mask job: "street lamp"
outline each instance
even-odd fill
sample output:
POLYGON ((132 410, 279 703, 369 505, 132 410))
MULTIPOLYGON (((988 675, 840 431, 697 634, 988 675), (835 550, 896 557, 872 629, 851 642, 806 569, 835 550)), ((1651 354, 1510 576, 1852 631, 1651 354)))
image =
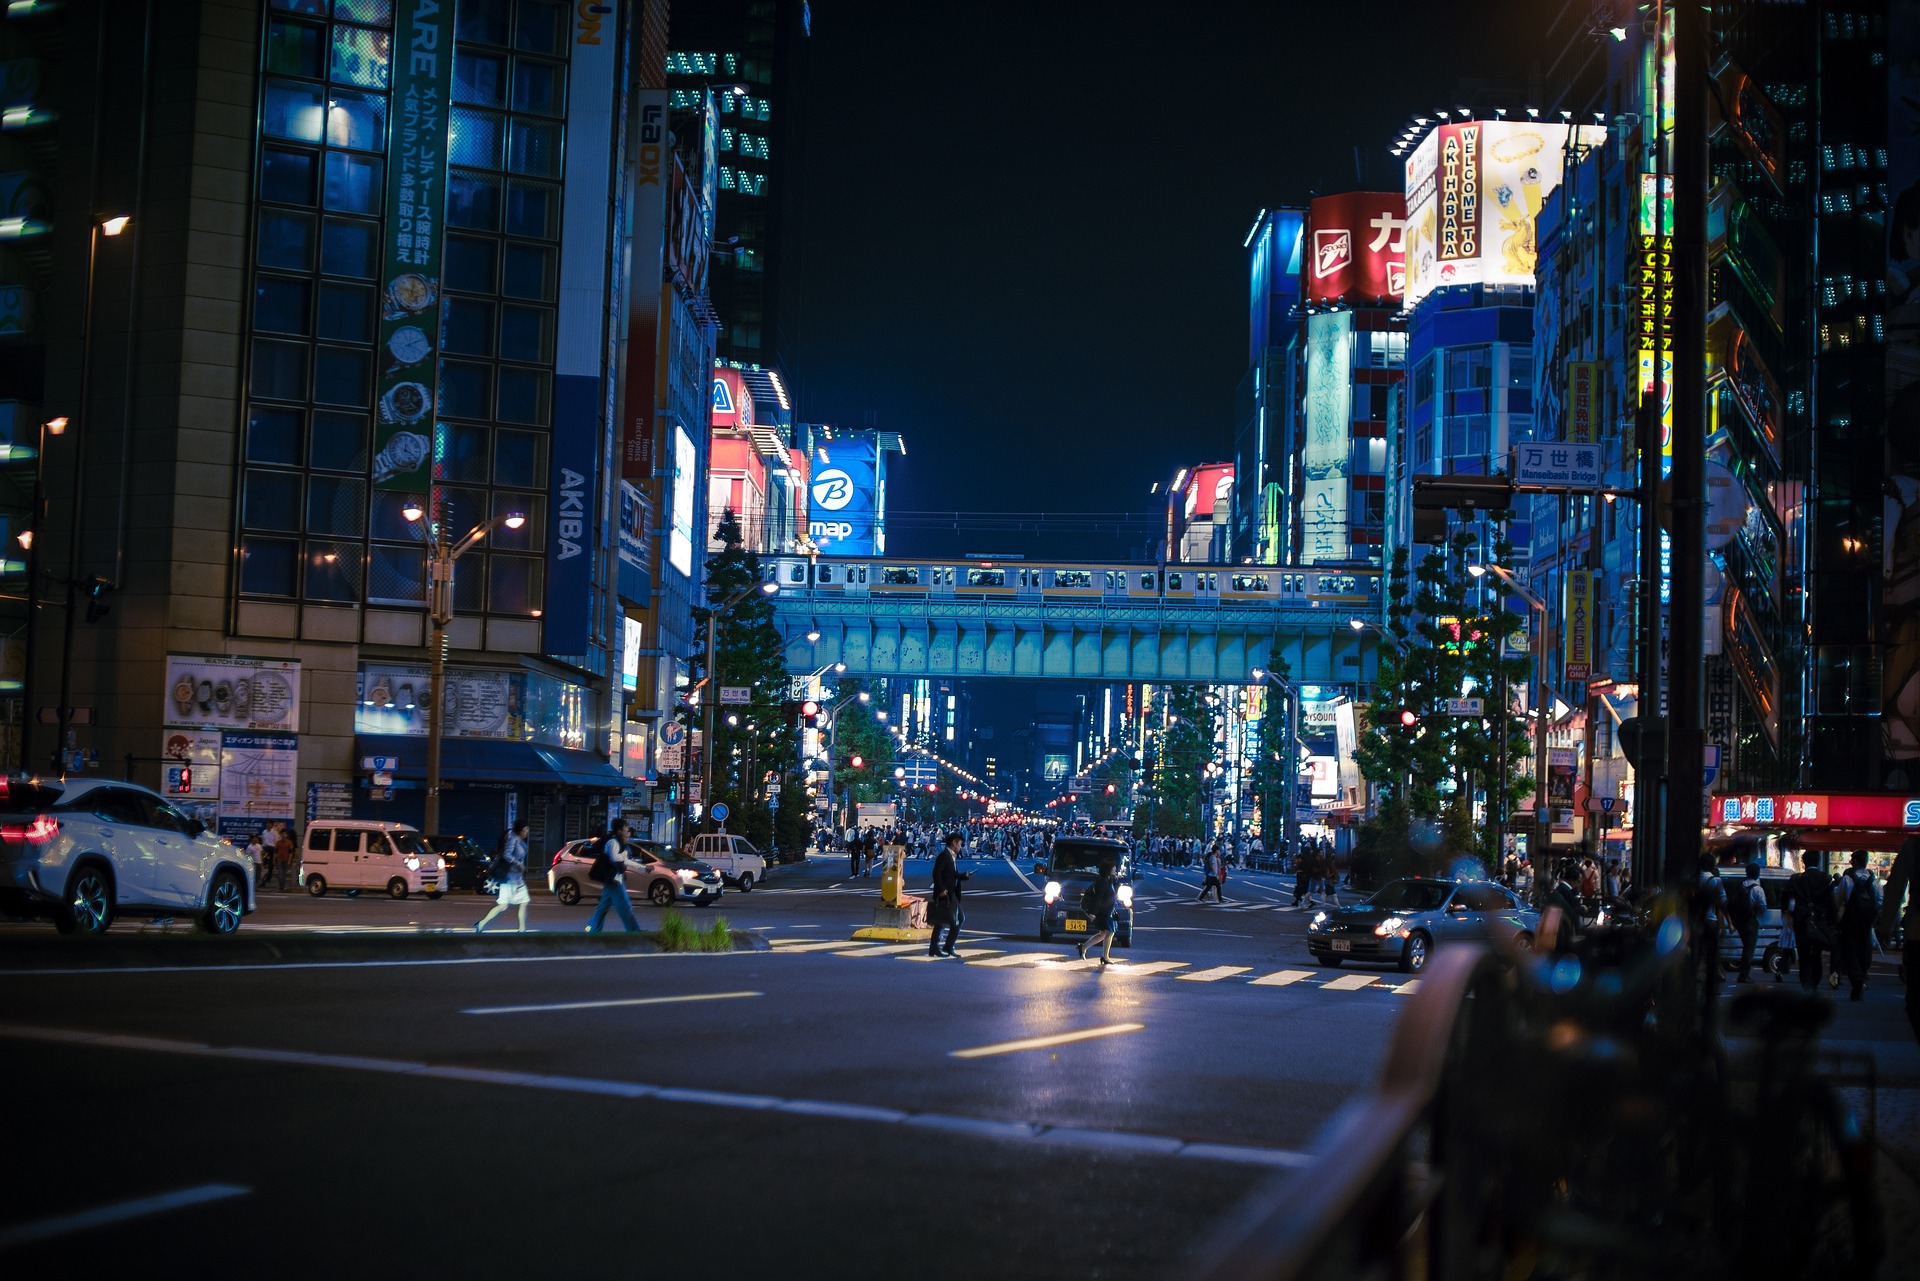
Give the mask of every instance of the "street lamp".
POLYGON ((702 784, 701 803, 704 815, 711 812, 712 803, 715 705, 718 697, 717 664, 717 621, 734 607, 757 592, 770 596, 779 592, 779 584, 770 581, 740 589, 719 605, 708 611, 706 667, 701 684, 704 725, 702 747, 702 784))
MULTIPOLYGON (((1546 801, 1548 757, 1547 685, 1546 662, 1550 616, 1545 602, 1520 583, 1510 571, 1497 564, 1467 566, 1468 572, 1477 579, 1490 571, 1498 576, 1540 616, 1534 637, 1535 677, 1534 709, 1536 720, 1535 807, 1538 846, 1537 857, 1530 850, 1536 902, 1545 904, 1552 819, 1546 801)), ((1503 723, 1501 742, 1506 741, 1503 723)))
MULTIPOLYGON (((524 513, 512 512, 480 522, 456 543, 448 543, 445 518, 431 522, 427 582, 431 634, 429 650, 427 782, 423 821, 428 834, 439 834, 447 632, 453 616, 453 582, 455 562, 499 527, 517 530, 526 524, 524 513)), ((427 513, 419 500, 409 499, 401 512, 409 524, 419 522, 427 513)))

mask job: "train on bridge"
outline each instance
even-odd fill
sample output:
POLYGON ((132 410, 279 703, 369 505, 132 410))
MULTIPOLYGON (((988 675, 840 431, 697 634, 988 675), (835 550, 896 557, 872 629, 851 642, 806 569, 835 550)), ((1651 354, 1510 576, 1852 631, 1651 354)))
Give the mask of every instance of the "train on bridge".
POLYGON ((1335 568, 1186 563, 1149 565, 1106 562, 958 559, 924 560, 776 556, 762 558, 762 573, 785 593, 833 597, 916 599, 972 599, 1095 604, 1282 607, 1374 612, 1379 608, 1382 572, 1374 567, 1335 568))

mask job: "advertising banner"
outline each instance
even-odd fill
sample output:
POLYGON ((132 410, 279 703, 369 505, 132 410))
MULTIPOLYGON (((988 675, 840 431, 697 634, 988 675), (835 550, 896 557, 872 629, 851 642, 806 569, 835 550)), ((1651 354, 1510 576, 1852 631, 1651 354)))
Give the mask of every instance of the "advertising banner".
POLYGON ((1575 569, 1565 572, 1564 580, 1562 622, 1564 631, 1563 654, 1564 680, 1583 682, 1590 678, 1592 669, 1594 625, 1593 575, 1591 571, 1575 569))
POLYGON ((223 736, 220 771, 219 821, 221 833, 258 831, 271 821, 292 822, 295 817, 295 790, 298 762, 297 737, 289 735, 226 732, 223 736))
POLYGON ((1400 299, 1405 290, 1405 252, 1406 202, 1403 192, 1354 192, 1311 200, 1308 219, 1310 249, 1303 280, 1305 299, 1311 303, 1344 302, 1362 306, 1400 299))
POLYGON ((1304 492, 1302 496, 1302 564, 1347 560, 1351 441, 1351 370, 1354 333, 1352 312, 1311 314, 1307 319, 1305 389, 1304 492))
POLYGON ((1573 361, 1568 363, 1568 386, 1566 403, 1564 431, 1565 440, 1570 443, 1588 444, 1596 442, 1600 410, 1599 399, 1605 366, 1603 362, 1573 361))
POLYGON ((168 727, 254 729, 298 732, 299 723, 300 666, 297 661, 254 659, 226 656, 171 654, 167 659, 166 704, 162 723, 168 727))
POLYGON ((618 530, 619 592, 622 598, 637 606, 646 606, 650 593, 650 580, 645 537, 647 505, 640 490, 631 482, 622 480, 619 484, 619 526, 618 530))
POLYGON ((216 800, 220 795, 218 782, 221 753, 221 733, 217 731, 166 730, 162 733, 163 793, 173 799, 216 800))
POLYGON ((628 151, 632 189, 632 225, 628 287, 621 476, 636 481, 651 480, 655 466, 655 443, 659 372, 658 350, 666 223, 668 169, 671 162, 668 140, 668 89, 643 89, 632 91, 628 151))
POLYGON ((574 6, 566 129, 565 188, 559 273, 559 313, 556 347, 546 573, 542 618, 544 650, 555 655, 584 655, 589 647, 592 574, 591 479, 598 442, 603 438, 606 390, 610 204, 615 69, 620 23, 614 0, 600 6, 574 6))
POLYGON ((622 620, 622 659, 620 673, 621 688, 626 691, 637 691, 643 631, 643 621, 626 615, 622 620))
POLYGON ((821 447, 809 488, 811 510, 808 527, 811 538, 827 555, 866 556, 875 555, 877 458, 875 433, 863 432, 840 437, 821 447))
MULTIPOLYGON (((446 674, 446 697, 443 707, 443 733, 447 736, 509 739, 526 737, 524 673, 499 670, 451 669, 446 674)), ((429 670, 426 666, 366 664, 360 672, 360 704, 355 713, 355 733, 366 734, 424 736, 428 731, 429 670)))
POLYGON ((676 423, 673 430, 673 446, 670 518, 669 522, 668 561, 680 574, 691 577, 694 567, 695 510, 699 472, 697 446, 683 425, 676 423))
POLYGON ((439 302, 453 52, 452 5, 408 2, 396 13, 391 76, 392 119, 389 143, 379 342, 384 350, 375 391, 377 414, 372 480, 375 488, 423 494, 429 491, 436 440, 435 423, 440 333, 439 302))

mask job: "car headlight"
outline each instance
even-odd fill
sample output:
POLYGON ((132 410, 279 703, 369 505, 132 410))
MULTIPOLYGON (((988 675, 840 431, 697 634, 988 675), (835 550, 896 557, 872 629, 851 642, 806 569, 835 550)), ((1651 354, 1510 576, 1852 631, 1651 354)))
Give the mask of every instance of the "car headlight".
POLYGON ((1049 880, 1044 887, 1044 901, 1050 905, 1061 896, 1062 887, 1059 882, 1049 880))
POLYGON ((691 869, 678 869, 676 875, 684 882, 698 880, 698 874, 691 869))
POLYGON ((444 857, 437 858, 437 869, 444 873, 447 868, 447 859, 444 857))
POLYGON ((1124 906, 1131 908, 1133 900, 1133 888, 1129 885, 1122 885, 1118 890, 1118 900, 1124 906))
POLYGON ((1405 925, 1405 920, 1396 916, 1390 916, 1376 926, 1374 931, 1377 936, 1386 937, 1393 935, 1401 931, 1405 925))
POLYGON ((1323 912, 1317 912, 1310 922, 1309 929, 1314 930, 1318 930, 1325 926, 1328 919, 1327 913, 1323 912))
POLYGON ((419 871, 421 866, 420 859, 416 856, 408 856, 405 861, 405 866, 411 871, 419 871))

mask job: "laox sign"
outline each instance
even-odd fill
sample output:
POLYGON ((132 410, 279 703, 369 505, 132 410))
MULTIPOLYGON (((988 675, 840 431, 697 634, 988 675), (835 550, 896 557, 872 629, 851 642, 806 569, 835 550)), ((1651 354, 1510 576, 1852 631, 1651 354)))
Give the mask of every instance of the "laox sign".
POLYGON ((1309 303, 1347 302, 1357 305, 1373 305, 1403 294, 1405 271, 1405 197, 1399 192, 1358 192, 1319 198, 1310 202, 1308 218, 1311 251, 1303 289, 1309 303))

